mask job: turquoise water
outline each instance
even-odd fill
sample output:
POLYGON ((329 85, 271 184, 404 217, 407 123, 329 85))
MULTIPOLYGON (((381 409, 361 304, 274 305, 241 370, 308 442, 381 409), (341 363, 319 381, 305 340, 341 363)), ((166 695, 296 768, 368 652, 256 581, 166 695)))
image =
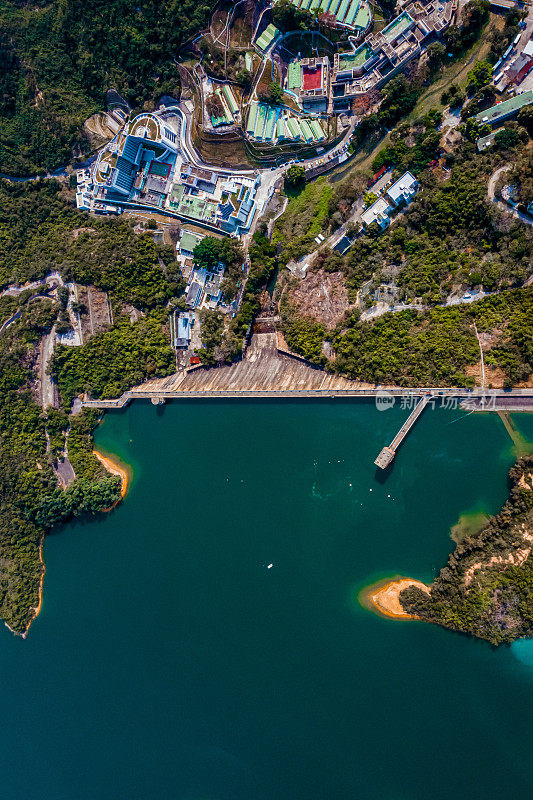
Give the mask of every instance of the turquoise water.
POLYGON ((510 441, 497 417, 428 410, 401 449, 389 478, 378 480, 372 461, 407 415, 398 408, 379 414, 371 405, 334 401, 306 403, 184 402, 158 409, 138 402, 122 413, 108 414, 97 434, 97 443, 132 464, 136 474, 127 500, 114 512, 95 521, 70 525, 47 539, 44 609, 24 642, 4 630, 0 646, 0 798, 62 800, 167 800, 427 800, 529 797, 532 764, 530 722, 533 706, 533 653, 529 641, 495 651, 485 644, 422 623, 388 621, 367 612, 355 600, 360 588, 382 576, 398 573, 429 580, 453 547, 448 532, 463 510, 479 506, 495 512, 506 497, 506 472, 512 461, 510 441))

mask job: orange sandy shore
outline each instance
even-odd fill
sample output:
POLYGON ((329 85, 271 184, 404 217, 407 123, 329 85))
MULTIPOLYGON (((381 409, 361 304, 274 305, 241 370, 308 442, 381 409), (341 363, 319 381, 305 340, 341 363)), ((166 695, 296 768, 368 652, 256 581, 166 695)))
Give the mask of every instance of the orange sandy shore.
MULTIPOLYGON (((105 456, 96 450, 93 450, 93 454, 95 455, 109 473, 117 475, 121 478, 121 500, 125 497, 128 489, 129 481, 129 475, 125 468, 122 467, 107 456, 105 456)), ((115 507, 117 503, 115 503, 108 509, 105 510, 108 511, 115 507)))
MULTIPOLYGON (((129 476, 126 470, 122 467, 114 462, 94 449, 93 453, 109 472, 121 478, 121 500, 126 496, 129 483, 129 476)), ((21 636, 25 638, 31 625, 41 611, 43 600, 43 586, 46 569, 43 557, 43 553, 44 535, 39 546, 39 559, 42 566, 39 588, 39 600, 33 614, 21 636)), ((111 511, 119 501, 118 502, 105 511, 111 511)), ((13 630, 6 622, 7 627, 14 633, 18 632, 13 630)))
MULTIPOLYGON (((46 570, 43 557, 43 553, 44 535, 41 539, 39 547, 39 558, 42 568, 39 586, 39 598, 37 606, 33 610, 34 612, 23 633, 21 634, 22 638, 26 638, 28 632, 31 625, 41 611, 43 600, 43 587, 46 570)), ((11 632, 17 633, 15 630, 11 632)))
POLYGON ((367 588, 362 591, 359 596, 360 602, 366 607, 388 618, 399 619, 420 619, 415 615, 409 614, 403 608, 400 602, 399 595, 402 590, 411 586, 416 586, 428 594, 430 593, 430 587, 423 583, 417 580, 398 576, 393 579, 389 579, 382 581, 367 588))

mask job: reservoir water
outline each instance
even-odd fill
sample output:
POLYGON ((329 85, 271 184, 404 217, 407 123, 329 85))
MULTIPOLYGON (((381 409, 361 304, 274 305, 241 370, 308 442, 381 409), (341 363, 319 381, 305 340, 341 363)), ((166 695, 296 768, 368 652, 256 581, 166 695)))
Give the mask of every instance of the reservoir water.
POLYGON ((377 476, 372 462, 383 445, 390 441, 408 412, 397 407, 381 414, 370 404, 333 400, 310 402, 179 402, 160 409, 138 402, 123 412, 108 414, 96 435, 97 445, 131 464, 135 473, 128 497, 115 511, 92 521, 68 525, 46 539, 45 604, 25 641, 0 631, 0 799, 5 800, 302 800, 462 800, 531 797, 533 686, 533 641, 499 649, 423 623, 385 620, 359 606, 358 590, 382 577, 399 574, 430 581, 454 545, 448 533, 463 511, 497 511, 505 499, 507 470, 514 461, 509 437, 497 416, 428 409, 400 450, 390 476, 377 476))

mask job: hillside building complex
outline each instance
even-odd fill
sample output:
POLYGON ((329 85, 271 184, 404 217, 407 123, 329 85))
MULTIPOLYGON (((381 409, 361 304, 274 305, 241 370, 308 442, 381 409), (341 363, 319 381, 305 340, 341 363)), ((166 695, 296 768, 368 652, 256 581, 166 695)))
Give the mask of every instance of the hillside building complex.
POLYGON ((363 33, 369 26, 372 18, 369 4, 363 0, 292 0, 293 5, 303 10, 307 10, 317 16, 326 14, 334 18, 336 25, 350 29, 357 33, 363 33))
POLYGON ((251 139, 269 144, 290 140, 307 143, 320 142, 327 138, 322 122, 318 119, 298 117, 276 106, 272 106, 262 103, 252 102, 250 108, 246 129, 247 134, 251 139))
MULTIPOLYGON (((365 35, 371 23, 370 7, 360 0, 292 0, 293 4, 318 16, 325 14, 335 17, 338 24, 354 30, 356 36, 349 36, 353 48, 347 52, 336 53, 333 57, 321 56, 294 59, 289 62, 283 88, 293 98, 304 113, 317 114, 351 113, 356 102, 382 86, 395 75, 404 69, 411 60, 420 55, 426 46, 440 36, 450 25, 457 9, 457 0, 399 0, 400 13, 383 30, 365 35)), ((273 127, 266 123, 265 115, 273 116, 277 111, 256 109, 257 118, 252 106, 246 129, 247 136, 265 141, 276 141, 272 135, 273 127)), ((262 52, 277 46, 282 37, 277 29, 269 30, 270 25, 260 36, 256 44, 262 52)), ((290 132, 292 138, 299 138, 290 132)), ((278 108, 278 117, 282 114, 278 108)))
POLYGON ((364 42, 351 52, 334 55, 331 83, 331 93, 334 111, 349 111, 353 100, 357 97, 382 86, 405 67, 408 62, 420 54, 427 41, 439 36, 450 24, 456 8, 455 0, 445 2, 417 0, 406 5, 404 10, 379 33, 374 33, 365 38, 364 42))
MULTIPOLYGON (((141 114, 129 123, 101 150, 91 169, 78 170, 76 199, 78 208, 103 214, 119 213, 125 208, 149 210, 191 221, 204 227, 230 235, 238 235, 248 230, 257 211, 256 199, 261 180, 260 175, 252 177, 236 175, 220 170, 208 170, 190 164, 181 152, 177 132, 155 114, 141 114)), ((239 110, 231 89, 226 92, 222 91, 230 114, 238 114, 239 110)), ((269 127, 275 128, 275 119, 269 127)))

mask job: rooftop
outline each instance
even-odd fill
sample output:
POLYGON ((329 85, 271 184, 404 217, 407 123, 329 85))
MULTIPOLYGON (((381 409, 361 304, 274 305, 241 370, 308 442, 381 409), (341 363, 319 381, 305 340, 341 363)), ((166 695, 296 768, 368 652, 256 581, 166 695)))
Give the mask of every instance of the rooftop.
POLYGON ((479 122, 493 124, 503 117, 506 117, 518 112, 524 106, 533 103, 533 90, 530 90, 513 97, 479 113, 474 118, 479 122))
POLYGON ((414 193, 418 185, 416 178, 409 172, 407 172, 388 189, 387 194, 391 200, 395 203, 405 199, 410 195, 414 193))
POLYGON ((375 222, 383 226, 384 223, 388 224, 388 214, 392 209, 389 203, 384 198, 379 198, 362 214, 361 218, 364 225, 368 226, 375 222))
POLYGON ((200 237, 198 237, 188 231, 184 231, 182 235, 179 246, 181 251, 193 252, 200 240, 200 237))
POLYGON ((307 91, 320 88, 322 83, 322 67, 320 66, 313 69, 305 66, 302 71, 303 75, 303 88, 307 91))

